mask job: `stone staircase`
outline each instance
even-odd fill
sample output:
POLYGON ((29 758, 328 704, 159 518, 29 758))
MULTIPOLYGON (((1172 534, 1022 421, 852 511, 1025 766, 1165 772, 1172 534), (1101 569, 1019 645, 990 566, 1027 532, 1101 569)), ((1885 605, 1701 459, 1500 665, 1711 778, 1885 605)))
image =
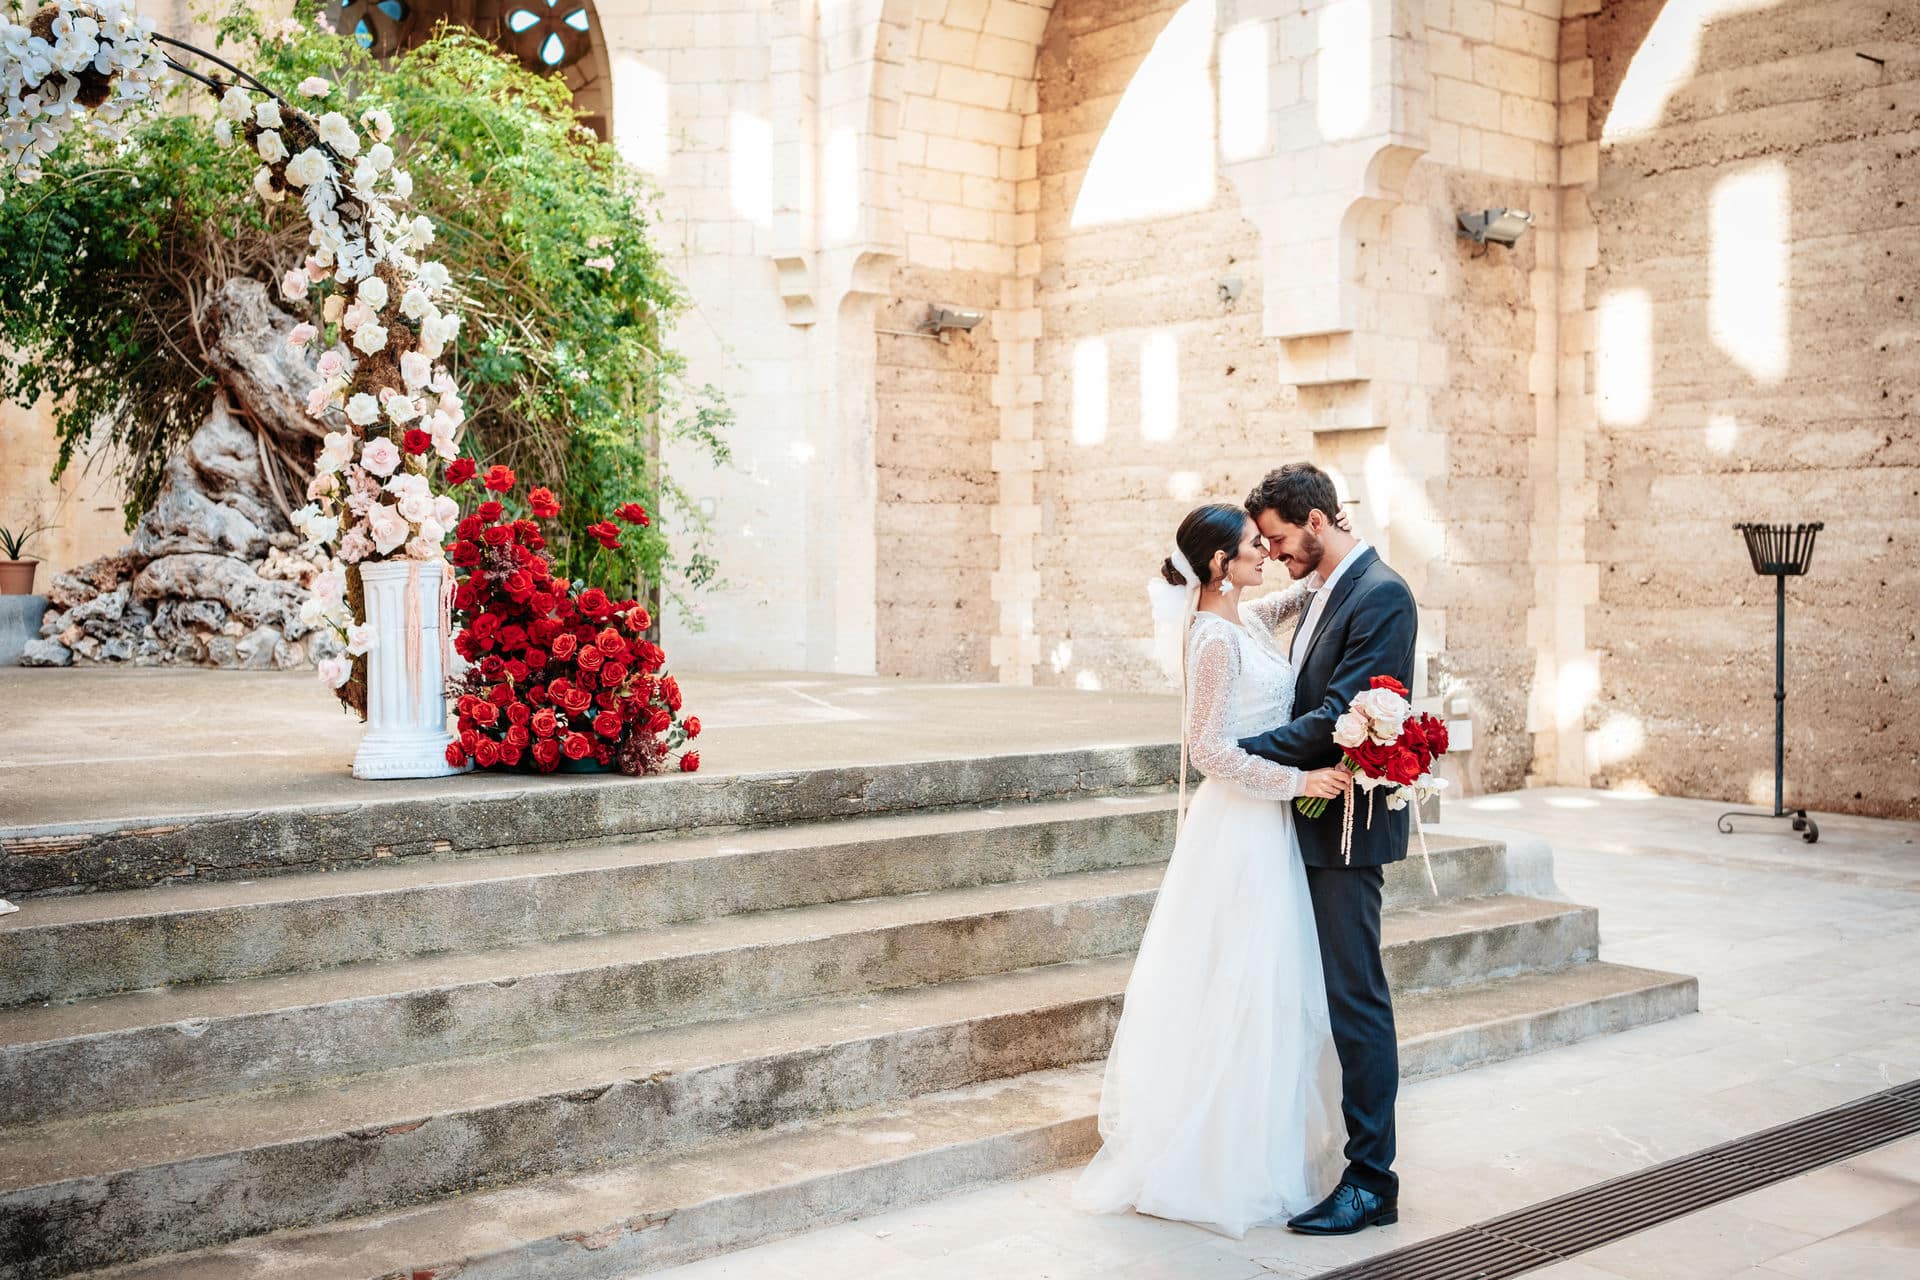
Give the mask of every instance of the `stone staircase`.
MULTIPOLYGON (((273 866, 314 862, 346 869, 218 879, 262 860, 212 857, 177 882, 31 899, 0 935, 0 1277, 43 1277, 111 1267, 114 1276, 223 1277, 615 1277, 667 1266, 830 1222, 1077 1161, 1093 1151, 1101 1062, 1172 835, 1172 798, 1163 788, 1106 785, 1155 770, 1029 758, 1023 774, 1057 783, 1022 790, 1022 762, 918 764, 839 798, 832 786, 790 789, 789 825, 668 827, 656 815, 723 813, 715 796, 756 782, 627 784, 620 804, 565 800, 609 815, 588 843, 544 848, 513 844, 533 825, 518 808, 490 851, 469 814, 457 843, 434 840, 431 801, 350 815, 356 849, 420 848, 417 857, 379 859, 267 840, 273 866)), ((1436 899, 1415 863, 1390 870, 1385 935, 1407 1076, 1449 1071, 1692 1011, 1693 980, 1598 962, 1594 910, 1511 894, 1500 844, 1435 840, 1436 899)), ((221 848, 320 821, 213 815, 101 832, 0 832, 11 848, 65 851, 96 885, 124 883, 146 864, 176 866, 197 829, 221 848)))

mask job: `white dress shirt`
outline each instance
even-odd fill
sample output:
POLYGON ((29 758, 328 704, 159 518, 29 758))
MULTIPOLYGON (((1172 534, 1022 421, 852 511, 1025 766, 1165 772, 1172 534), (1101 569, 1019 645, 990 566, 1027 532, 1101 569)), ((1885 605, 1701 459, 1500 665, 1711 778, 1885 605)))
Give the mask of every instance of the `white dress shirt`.
POLYGON ((1342 576, 1368 546, 1364 539, 1356 539, 1355 544, 1336 566, 1330 575, 1316 587, 1315 580, 1319 578, 1318 572, 1309 576, 1307 586, 1313 594, 1305 618, 1294 638, 1289 658, 1297 671, 1301 664, 1319 624, 1332 588, 1338 583, 1342 576))

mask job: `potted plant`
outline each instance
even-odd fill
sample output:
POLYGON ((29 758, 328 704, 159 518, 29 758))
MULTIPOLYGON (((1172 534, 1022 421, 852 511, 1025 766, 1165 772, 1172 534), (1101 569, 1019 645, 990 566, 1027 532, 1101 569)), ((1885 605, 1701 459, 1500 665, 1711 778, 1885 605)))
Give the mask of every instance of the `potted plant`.
POLYGON ((0 595, 31 595, 39 561, 24 558, 23 553, 27 544, 33 537, 54 527, 49 525, 29 527, 18 533, 0 526, 0 566, 0 595))

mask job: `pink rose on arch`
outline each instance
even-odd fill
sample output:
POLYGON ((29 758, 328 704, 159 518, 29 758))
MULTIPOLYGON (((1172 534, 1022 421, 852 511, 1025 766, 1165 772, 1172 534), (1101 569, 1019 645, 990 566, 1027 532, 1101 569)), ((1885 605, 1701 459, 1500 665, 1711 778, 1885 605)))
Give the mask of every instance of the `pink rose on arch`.
POLYGON ((375 547, 383 555, 388 554, 408 541, 413 532, 408 522, 395 507, 379 502, 368 509, 367 520, 375 547))
MULTIPOLYGON (((338 351, 330 350, 322 354, 317 363, 317 370, 323 378, 332 379, 344 375, 346 371, 346 360, 338 351)), ((313 330, 312 325, 303 325, 302 328, 313 330)))
POLYGON ((327 383, 322 383, 314 388, 309 395, 306 406, 309 415, 317 418, 322 416, 331 400, 333 392, 332 388, 327 383))
POLYGON ((302 322, 294 327, 290 332, 288 338, 288 345, 292 348, 297 350, 304 349, 318 333, 317 327, 310 323, 302 322))
POLYGON ((374 475, 384 477, 391 476, 403 460, 400 451, 391 440, 385 437, 376 437, 366 443, 362 453, 361 464, 364 469, 374 475))
POLYGON ((304 268, 289 270, 282 278, 280 284, 283 297, 289 301, 297 301, 305 299, 312 284, 311 278, 304 268))

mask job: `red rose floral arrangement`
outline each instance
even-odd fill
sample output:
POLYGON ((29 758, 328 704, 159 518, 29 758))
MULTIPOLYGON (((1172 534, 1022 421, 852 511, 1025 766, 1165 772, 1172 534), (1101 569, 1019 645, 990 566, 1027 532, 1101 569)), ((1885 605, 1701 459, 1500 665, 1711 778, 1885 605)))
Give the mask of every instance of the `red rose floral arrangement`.
MULTIPOLYGON (((532 517, 510 517, 501 501, 517 484, 511 469, 495 465, 479 478, 492 495, 459 521, 449 559, 462 576, 454 587, 453 609, 460 628, 452 644, 469 666, 451 690, 458 714, 458 741, 448 747, 449 762, 488 768, 615 768, 627 774, 698 770, 699 754, 689 746, 701 730, 697 717, 682 717, 682 695, 676 679, 665 673, 666 653, 646 636, 653 619, 635 599, 615 600, 599 587, 584 588, 552 575, 539 520, 559 514, 559 503, 546 488, 533 488, 526 499, 532 517)), ((593 537, 604 547, 619 547, 619 528, 610 521, 594 525, 593 537)), ((645 524, 649 515, 636 503, 627 503, 615 513, 626 523, 645 524)), ((464 461, 460 482, 473 476, 473 463, 464 461)))

